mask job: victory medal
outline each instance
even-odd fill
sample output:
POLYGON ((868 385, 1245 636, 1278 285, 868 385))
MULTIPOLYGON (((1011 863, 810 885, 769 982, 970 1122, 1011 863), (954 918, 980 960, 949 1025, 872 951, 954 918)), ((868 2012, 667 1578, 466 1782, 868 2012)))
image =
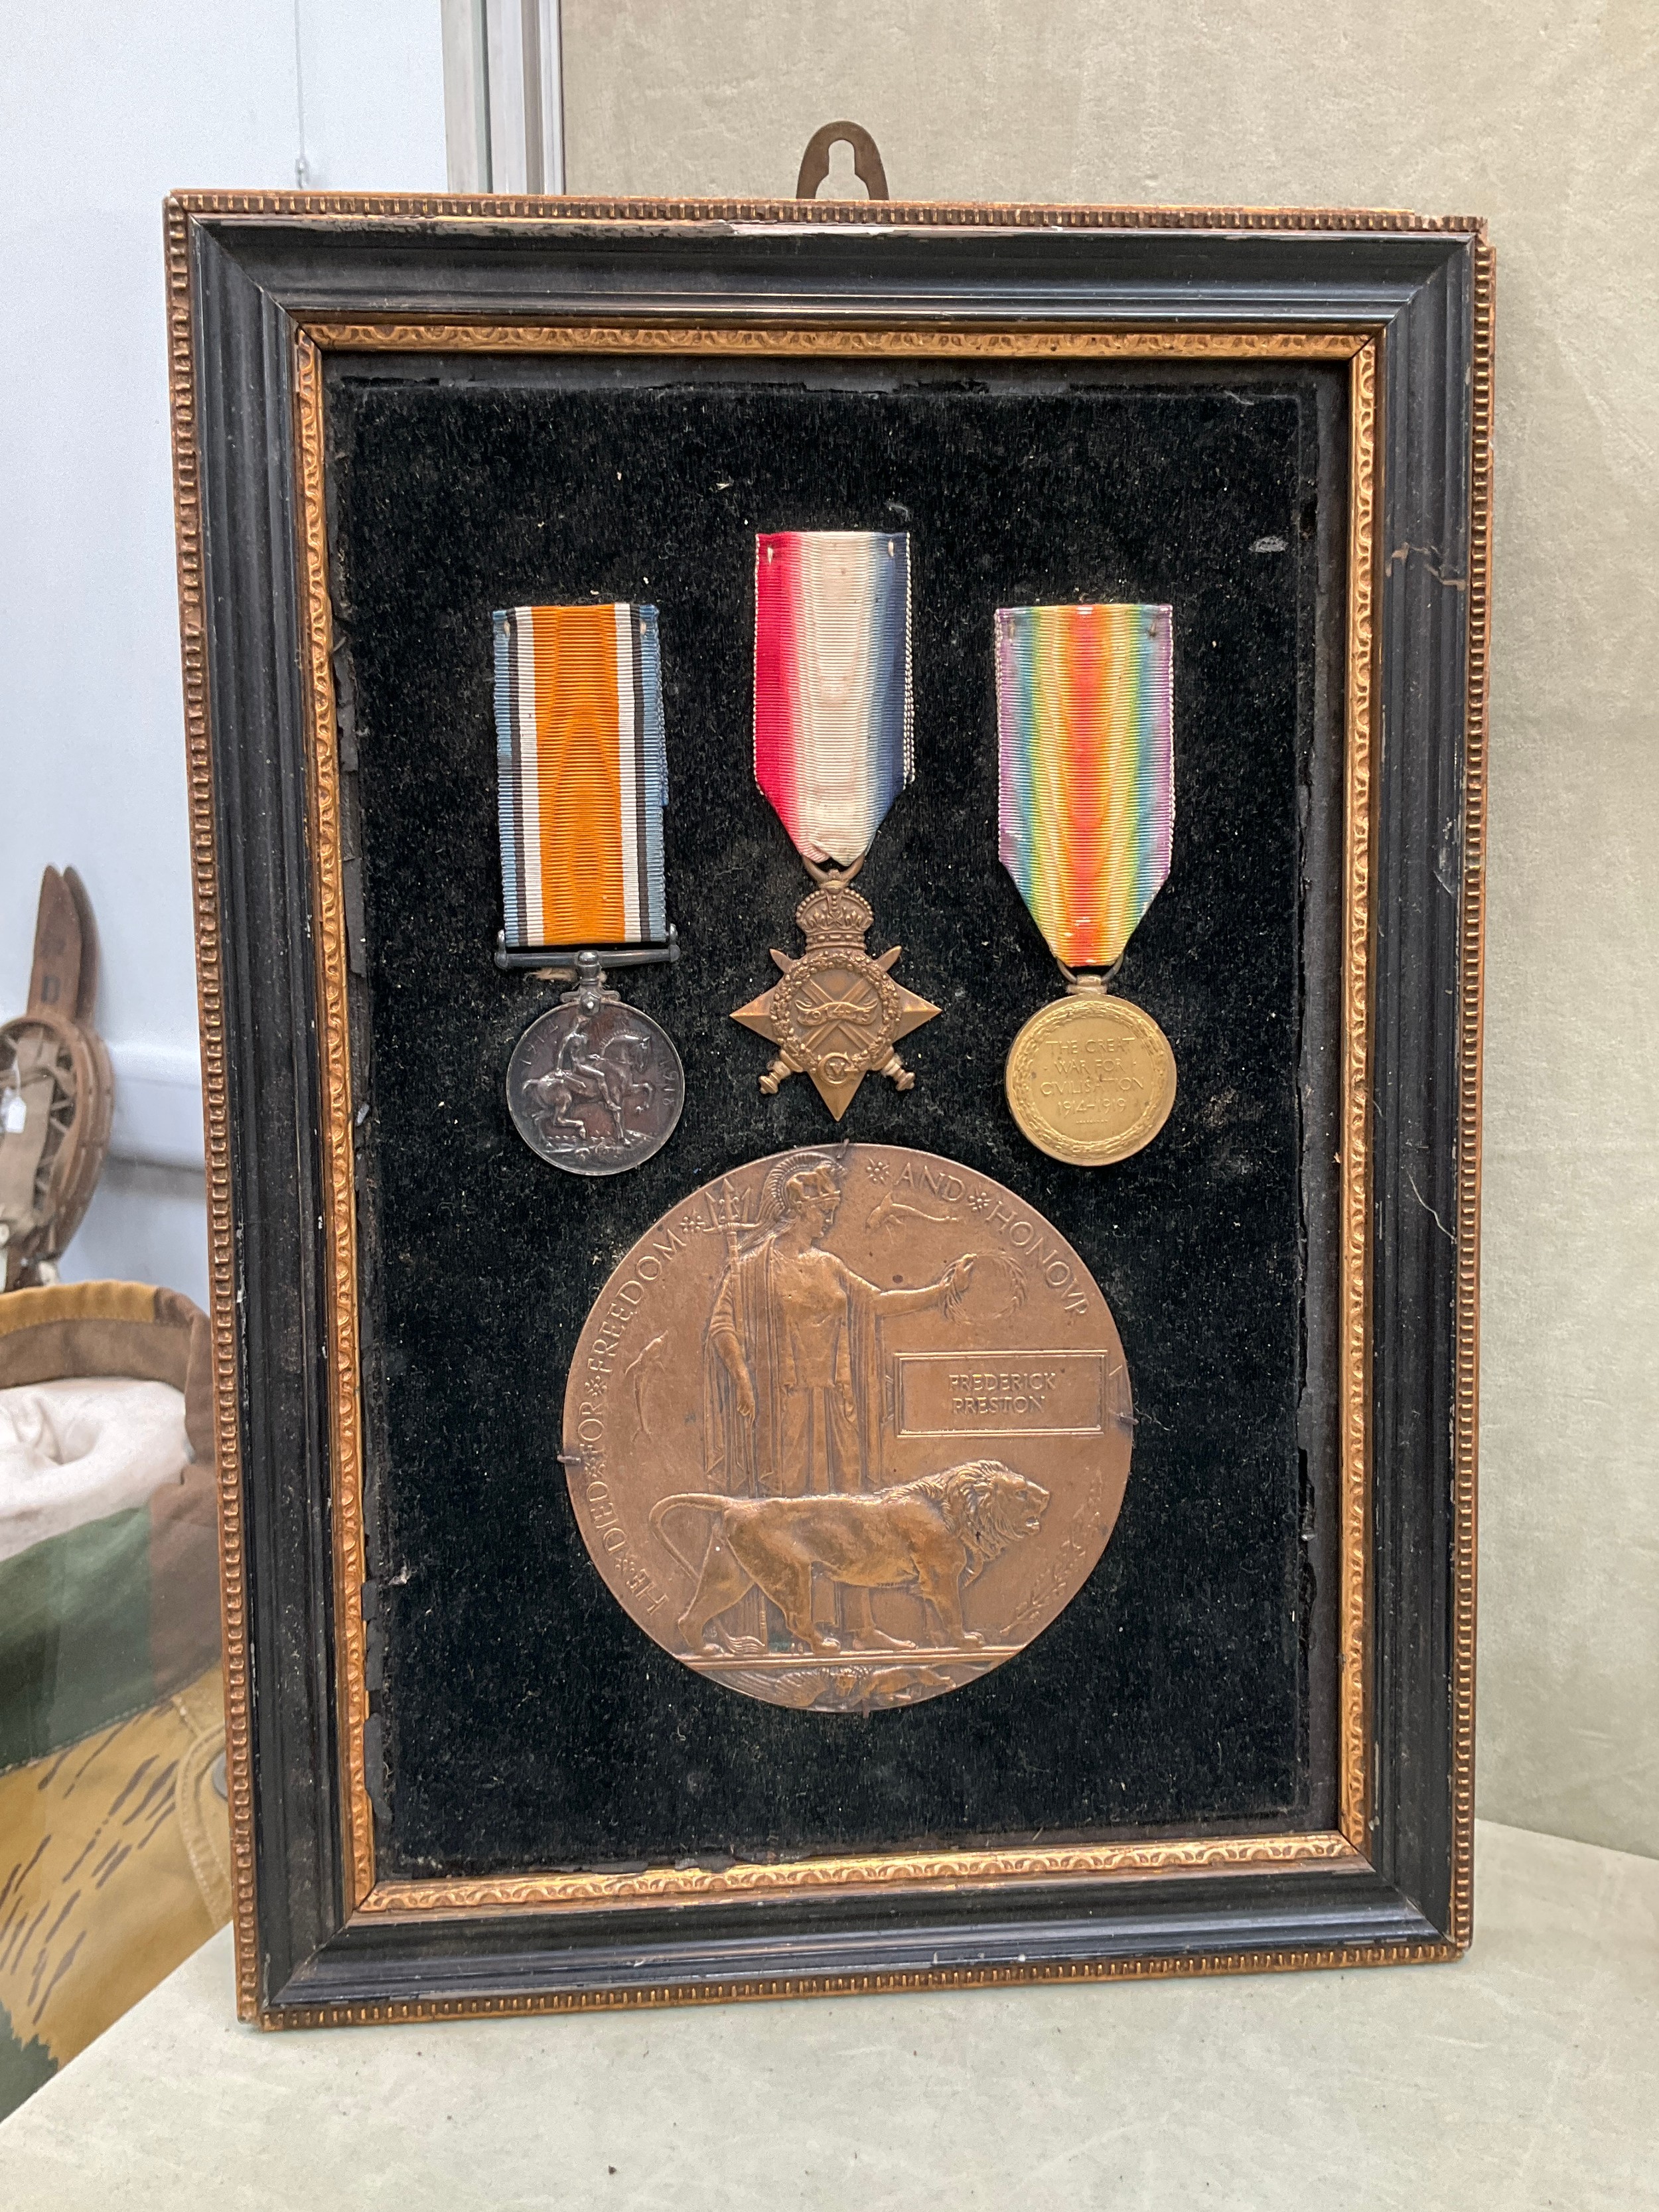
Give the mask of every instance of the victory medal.
POLYGON ((1000 855, 1068 981, 1067 997, 1041 1010, 1020 1030, 1009 1054, 1005 1079, 1010 1107, 1022 1131, 1038 1149, 1075 1166, 1103 1165, 1127 1158, 1152 1140, 1170 1115, 1177 1085, 1174 1054, 1155 1020, 1106 988, 1130 937, 1169 873, 1174 821, 1170 609, 1125 603, 1007 608, 996 611, 1000 855))
POLYGON ((656 1022, 607 988, 607 969, 675 960, 679 946, 665 915, 662 817, 667 798, 656 607, 624 603, 504 609, 495 616, 500 837, 506 925, 498 938, 495 964, 572 982, 559 1005, 532 1022, 514 1048, 507 1077, 507 1107, 519 1133, 540 1158, 568 1174, 603 1177, 637 1166, 659 1151, 677 1127, 684 1101, 684 1070, 672 1041, 656 1022))
POLYGON ((892 802, 913 775, 908 538, 902 532, 818 532, 766 534, 757 538, 754 748, 756 776, 818 886, 796 909, 807 948, 799 958, 773 949, 783 980, 732 1017, 779 1048, 760 1085, 770 1096, 794 1073, 806 1073, 839 1121, 867 1072, 887 1075, 902 1091, 915 1082, 895 1048, 898 1041, 936 1016, 940 1009, 899 985, 891 975, 902 948, 871 957, 864 942, 874 915, 850 884, 892 802))

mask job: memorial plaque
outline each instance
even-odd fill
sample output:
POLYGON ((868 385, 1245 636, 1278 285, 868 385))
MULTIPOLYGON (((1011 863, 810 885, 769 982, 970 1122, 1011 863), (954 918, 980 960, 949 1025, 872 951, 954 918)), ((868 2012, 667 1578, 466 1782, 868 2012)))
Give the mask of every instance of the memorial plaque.
POLYGON ((1082 1259, 1030 1206, 982 1174, 900 1146, 858 1145, 782 1154, 722 1176, 665 1215, 628 1252, 596 1300, 575 1351, 564 1404, 564 1457, 572 1501, 589 1552, 615 1597, 641 1628, 690 1668, 750 1697, 839 1713, 917 1702, 961 1686, 1013 1656, 1053 1620, 1092 1571, 1115 1522, 1128 1473, 1133 1430, 1128 1377, 1113 1316, 1082 1259))

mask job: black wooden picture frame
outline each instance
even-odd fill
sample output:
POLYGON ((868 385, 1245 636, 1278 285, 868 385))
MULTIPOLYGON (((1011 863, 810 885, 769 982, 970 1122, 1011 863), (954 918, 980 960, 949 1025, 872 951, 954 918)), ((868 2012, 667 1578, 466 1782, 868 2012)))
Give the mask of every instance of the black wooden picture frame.
POLYGON ((618 202, 186 193, 167 208, 182 629, 203 1029, 239 1996, 244 2015, 282 2026, 1284 1966, 1447 1960, 1470 1942, 1480 1028, 1493 258, 1479 222, 1349 211, 1128 210, 796 202, 618 202), (1329 846, 1339 958, 1327 1053, 1340 1182, 1331 1211, 1334 1443, 1315 1552, 1333 1595, 1328 1722, 1334 1811, 1310 1825, 1188 1824, 1041 1838, 992 1835, 712 1863, 401 1868, 384 1843, 385 1631, 365 1501, 364 1164, 353 1102, 362 1084, 362 818, 355 799, 350 659, 337 606, 337 485, 328 435, 331 363, 645 360, 785 367, 852 362, 889 375, 1108 362, 1128 372, 1263 375, 1317 362, 1342 380, 1342 511, 1330 525, 1340 767, 1329 846))

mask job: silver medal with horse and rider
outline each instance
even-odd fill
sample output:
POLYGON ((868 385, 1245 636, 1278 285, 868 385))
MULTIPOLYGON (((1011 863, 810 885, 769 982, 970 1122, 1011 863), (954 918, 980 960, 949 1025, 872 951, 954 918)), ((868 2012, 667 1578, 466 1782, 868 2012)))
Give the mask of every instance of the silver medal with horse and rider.
POLYGON ((574 1175, 605 1177, 634 1169, 661 1150, 679 1121, 684 1095, 684 1067, 672 1039, 653 1018, 608 992, 584 992, 536 1018, 519 1039, 507 1072, 507 1097, 514 1126, 531 1149, 554 1167, 574 1175))

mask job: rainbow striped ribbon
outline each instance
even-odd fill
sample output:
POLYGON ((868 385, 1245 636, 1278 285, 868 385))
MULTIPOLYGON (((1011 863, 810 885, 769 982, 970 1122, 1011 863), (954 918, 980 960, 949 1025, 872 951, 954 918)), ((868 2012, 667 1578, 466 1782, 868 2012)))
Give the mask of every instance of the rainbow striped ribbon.
POLYGON ((1115 963, 1170 872, 1174 806, 1170 609, 1164 605, 1120 604, 1002 608, 996 611, 1000 854, 1054 955, 1069 967, 1103 967, 1115 963))
POLYGON ((507 943, 511 947, 601 947, 667 939, 661 818, 668 794, 656 607, 621 602, 600 605, 514 607, 494 614, 499 817, 507 943))
POLYGON ((810 860, 848 866, 865 854, 896 794, 912 780, 913 754, 908 537, 902 533, 827 531, 763 534, 757 538, 754 748, 756 779, 802 854, 810 860))

